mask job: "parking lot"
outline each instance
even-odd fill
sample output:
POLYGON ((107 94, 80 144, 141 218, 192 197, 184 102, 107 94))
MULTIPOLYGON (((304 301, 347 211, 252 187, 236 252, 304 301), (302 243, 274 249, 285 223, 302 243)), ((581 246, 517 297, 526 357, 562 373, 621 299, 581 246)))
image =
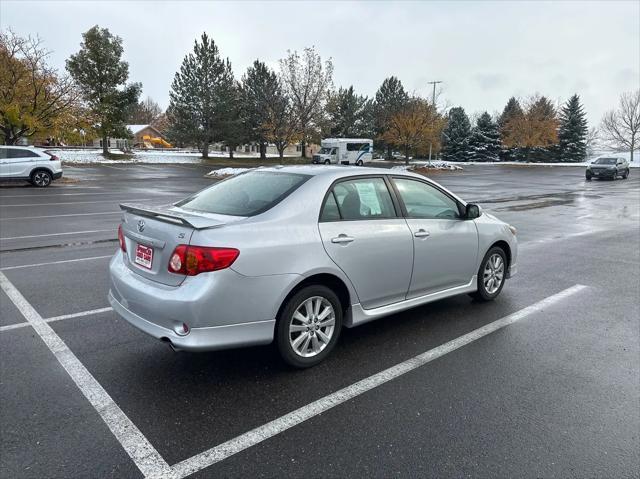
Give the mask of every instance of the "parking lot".
POLYGON ((467 295, 448 299, 344 331, 335 352, 321 365, 302 372, 285 367, 271 346, 207 353, 177 353, 121 320, 109 307, 107 263, 117 247, 116 234, 120 202, 170 203, 213 182, 202 175, 212 168, 198 165, 105 165, 67 168, 64 176, 73 179, 41 190, 19 184, 0 188, 0 470, 4 477, 307 477, 390 476, 479 477, 637 477, 640 466, 640 302, 640 176, 635 169, 627 180, 585 182, 583 168, 563 167, 468 166, 462 171, 441 171, 432 177, 456 193, 517 227, 520 250, 517 273, 494 303, 475 303, 467 295))

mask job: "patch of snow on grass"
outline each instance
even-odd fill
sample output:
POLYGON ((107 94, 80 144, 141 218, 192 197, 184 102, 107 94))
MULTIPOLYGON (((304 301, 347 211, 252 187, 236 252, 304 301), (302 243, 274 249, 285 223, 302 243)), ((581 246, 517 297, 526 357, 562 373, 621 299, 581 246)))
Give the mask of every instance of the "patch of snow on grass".
POLYGON ((211 171, 204 176, 211 177, 220 177, 231 176, 246 172, 254 168, 236 168, 228 167, 226 168, 222 168, 211 171))

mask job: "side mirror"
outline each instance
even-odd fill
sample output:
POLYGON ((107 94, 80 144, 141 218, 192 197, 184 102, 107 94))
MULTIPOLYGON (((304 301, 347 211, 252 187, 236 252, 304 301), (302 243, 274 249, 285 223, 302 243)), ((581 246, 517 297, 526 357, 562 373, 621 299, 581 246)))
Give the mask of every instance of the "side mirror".
POLYGON ((479 217, 480 215, 480 207, 476 204, 472 204, 470 203, 466 205, 465 215, 465 219, 474 219, 479 217))

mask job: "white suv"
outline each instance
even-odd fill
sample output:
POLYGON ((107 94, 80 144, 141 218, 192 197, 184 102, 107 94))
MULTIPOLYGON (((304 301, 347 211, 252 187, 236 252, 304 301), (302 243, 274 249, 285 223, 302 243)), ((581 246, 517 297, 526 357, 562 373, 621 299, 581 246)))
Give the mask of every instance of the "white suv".
POLYGON ((31 147, 11 146, 6 146, 0 145, 0 181, 5 180, 22 180, 31 182, 34 186, 41 187, 48 187, 53 180, 62 177, 62 169, 60 159, 47 151, 35 149, 31 147))

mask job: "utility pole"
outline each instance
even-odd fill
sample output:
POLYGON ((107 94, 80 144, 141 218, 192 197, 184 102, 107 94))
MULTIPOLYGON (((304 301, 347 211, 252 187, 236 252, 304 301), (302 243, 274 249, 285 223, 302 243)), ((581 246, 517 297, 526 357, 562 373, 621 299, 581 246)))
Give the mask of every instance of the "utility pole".
MULTIPOLYGON (((442 81, 432 81, 426 83, 433 85, 432 101, 432 105, 435 111, 435 101, 436 85, 440 83, 442 83, 442 81)), ((431 167, 432 151, 432 142, 430 142, 429 153, 428 164, 429 168, 431 167)))

